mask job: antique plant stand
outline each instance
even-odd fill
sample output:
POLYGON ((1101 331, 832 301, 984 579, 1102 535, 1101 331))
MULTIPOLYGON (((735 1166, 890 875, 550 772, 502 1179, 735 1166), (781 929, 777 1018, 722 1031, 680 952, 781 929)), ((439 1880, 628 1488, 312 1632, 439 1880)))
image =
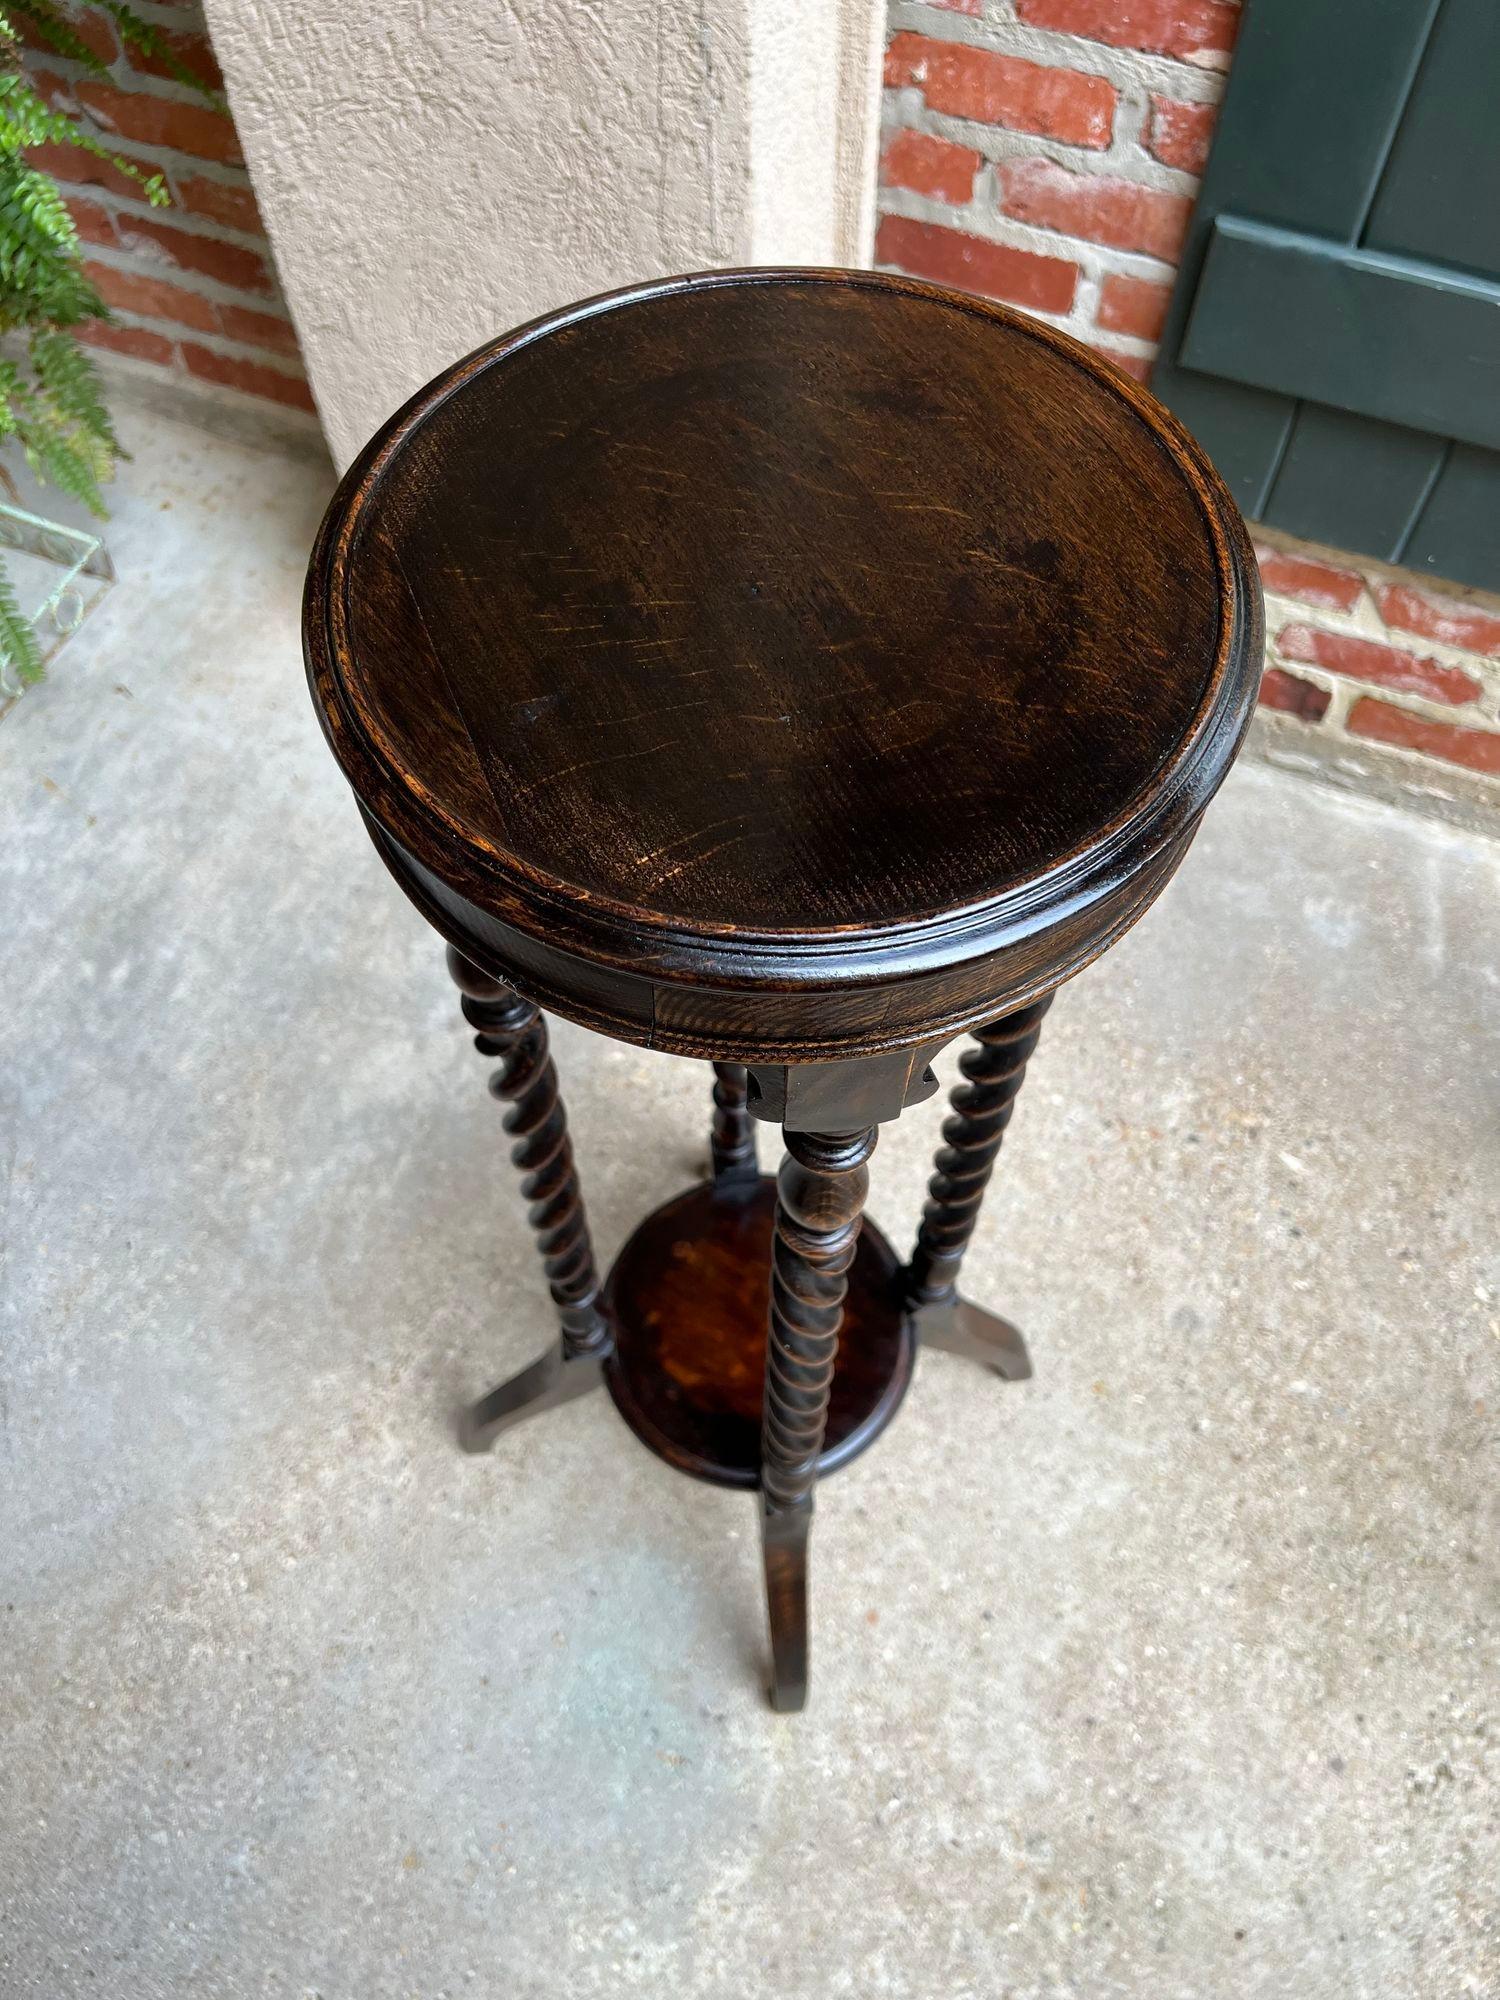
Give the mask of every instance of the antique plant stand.
POLYGON ((1139 918, 1170 878, 1237 749, 1252 706, 1262 647, 1255 568, 1236 509, 1198 449, 1149 395, 1062 334, 990 303, 890 275, 792 270, 721 273, 653 284, 582 304, 500 338, 437 378, 384 427, 340 485, 312 556, 304 628, 318 714, 385 863, 438 933, 499 1098, 561 1328, 556 1346, 470 1411, 463 1442, 480 1452, 519 1418, 604 1384, 635 1435, 681 1470, 759 1493, 775 1707, 800 1708, 807 1686, 807 1552, 816 1480, 870 1443, 896 1411, 923 1342, 972 1357, 1012 1381, 1030 1372, 1018 1333, 958 1291, 963 1254, 1051 993, 1139 918), (712 1177, 646 1218, 599 1282, 541 1007, 610 1036, 713 1063, 712 1177), (904 1267, 862 1212, 877 1127, 935 1092, 931 1058, 970 1033, 912 1258, 904 1267), (755 1121, 782 1127, 786 1155, 775 1181, 757 1172, 755 1121))

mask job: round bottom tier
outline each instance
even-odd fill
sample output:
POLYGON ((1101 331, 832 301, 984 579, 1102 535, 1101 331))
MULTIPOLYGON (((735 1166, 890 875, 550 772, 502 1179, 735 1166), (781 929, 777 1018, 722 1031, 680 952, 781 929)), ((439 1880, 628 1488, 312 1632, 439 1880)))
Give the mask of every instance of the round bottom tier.
MULTIPOLYGON (((695 1188, 654 1211, 635 1231, 616 1258, 605 1288, 617 1346, 604 1371, 611 1394, 626 1423, 649 1448, 680 1470, 717 1484, 754 1490, 759 1484, 761 1418, 776 1194, 774 1179, 764 1176, 732 1186, 695 1188)), ((894 1414, 911 1379, 915 1340, 896 1288, 897 1261, 885 1237, 866 1219, 851 1270, 820 1473, 843 1465, 874 1439, 894 1414)))

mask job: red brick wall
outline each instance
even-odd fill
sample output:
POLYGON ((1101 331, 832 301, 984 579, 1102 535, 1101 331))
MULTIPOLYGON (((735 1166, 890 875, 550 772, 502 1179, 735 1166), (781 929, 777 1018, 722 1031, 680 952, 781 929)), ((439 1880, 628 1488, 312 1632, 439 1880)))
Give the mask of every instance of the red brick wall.
MULTIPOLYGON (((1140 380, 1147 378, 1239 23, 1236 0, 893 0, 887 51, 877 262, 1014 303, 1087 341, 1140 380)), ((1262 743, 1284 761, 1315 763, 1333 777, 1467 817, 1500 811, 1500 601, 1268 534, 1259 538, 1269 617, 1262 743)))
MULTIPOLYGON (((56 106, 80 113, 88 129, 149 172, 162 171, 173 196, 173 207, 153 210, 140 196, 138 185, 103 162, 69 147, 37 148, 30 157, 58 178, 85 244, 90 275, 119 323, 85 330, 92 344, 194 379, 309 411, 313 404, 231 118, 209 106, 147 59, 123 50, 113 26, 97 8, 66 9, 74 26, 111 66, 108 81, 44 50, 28 51, 27 67, 40 92, 56 106)), ((169 34, 180 60, 216 88, 221 83, 197 0, 139 0, 137 12, 169 34)))

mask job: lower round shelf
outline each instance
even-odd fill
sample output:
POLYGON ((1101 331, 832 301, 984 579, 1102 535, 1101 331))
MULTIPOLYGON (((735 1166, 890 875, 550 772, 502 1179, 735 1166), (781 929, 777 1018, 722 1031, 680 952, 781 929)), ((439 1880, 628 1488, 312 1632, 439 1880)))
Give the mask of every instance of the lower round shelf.
MULTIPOLYGON (((627 1424, 648 1447, 680 1470, 717 1484, 753 1490, 759 1483, 761 1416, 775 1208, 775 1181, 766 1176, 736 1185, 694 1188, 653 1212, 634 1232, 617 1258, 604 1288, 617 1343, 605 1371, 610 1393, 627 1424)), ((897 1260, 885 1237, 866 1219, 852 1264, 820 1473, 843 1465, 873 1440, 893 1416, 911 1379, 916 1343, 897 1291, 897 1260)))

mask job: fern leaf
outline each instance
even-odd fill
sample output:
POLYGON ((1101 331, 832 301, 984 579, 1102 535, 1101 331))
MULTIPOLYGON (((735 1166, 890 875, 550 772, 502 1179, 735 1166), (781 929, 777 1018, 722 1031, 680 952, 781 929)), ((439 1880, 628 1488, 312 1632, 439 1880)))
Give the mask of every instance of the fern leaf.
POLYGON ((78 418, 61 411, 49 396, 24 378, 18 364, 6 359, 0 362, 0 392, 7 409, 10 432, 19 443, 36 476, 61 488, 99 517, 106 515, 100 485, 112 475, 118 448, 78 418))
POLYGON ((99 486, 112 469, 112 457, 78 427, 61 428, 49 411, 36 421, 22 421, 17 432, 29 464, 38 477, 58 487, 102 519, 107 513, 99 486))
POLYGON ((8 573, 0 560, 0 679, 23 685, 31 684, 42 678, 43 666, 35 631, 21 613, 8 573))
POLYGON ((71 146, 109 163, 121 173, 137 182, 152 206, 166 206, 170 199, 162 173, 149 171, 96 138, 68 114, 54 110, 43 101, 22 72, 0 72, 0 155, 17 155, 34 146, 53 143, 71 146))
POLYGON ((28 343, 31 360, 40 389, 65 423, 74 423, 114 455, 121 455, 121 449, 104 405, 102 385, 92 359, 65 330, 53 328, 33 331, 28 343))
POLYGON ((78 238, 67 209, 50 177, 0 152, 0 332, 19 325, 46 324, 74 325, 83 319, 106 316, 106 307, 82 270, 78 238))

